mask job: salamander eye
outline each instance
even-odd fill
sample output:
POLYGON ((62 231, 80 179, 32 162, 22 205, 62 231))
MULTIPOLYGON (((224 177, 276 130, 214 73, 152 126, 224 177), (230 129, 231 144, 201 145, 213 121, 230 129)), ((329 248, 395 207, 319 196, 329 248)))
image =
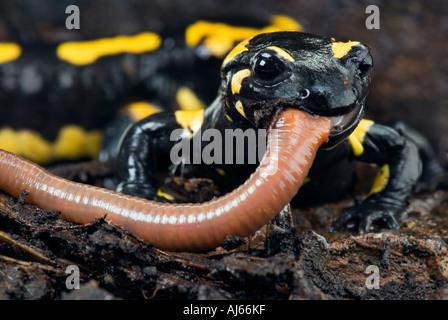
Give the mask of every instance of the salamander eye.
POLYGON ((255 75, 261 80, 266 81, 273 80, 279 76, 285 71, 285 67, 282 61, 270 53, 265 52, 260 54, 255 62, 254 69, 255 75))

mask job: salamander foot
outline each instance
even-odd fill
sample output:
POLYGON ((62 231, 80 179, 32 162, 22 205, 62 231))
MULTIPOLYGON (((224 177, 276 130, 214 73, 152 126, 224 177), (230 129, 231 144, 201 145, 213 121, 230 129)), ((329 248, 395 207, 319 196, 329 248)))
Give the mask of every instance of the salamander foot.
POLYGON ((354 230, 358 232, 371 232, 373 228, 384 229, 398 229, 399 225, 397 219, 402 214, 403 210, 394 206, 389 206, 382 203, 361 203, 361 204, 348 207, 342 210, 342 216, 340 217, 330 226, 329 231, 334 232, 345 229, 354 230))

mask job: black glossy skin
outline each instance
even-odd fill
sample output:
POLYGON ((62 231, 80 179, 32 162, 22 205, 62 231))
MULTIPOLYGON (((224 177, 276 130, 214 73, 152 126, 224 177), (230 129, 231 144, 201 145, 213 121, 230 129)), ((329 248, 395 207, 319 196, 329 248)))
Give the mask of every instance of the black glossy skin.
MULTIPOLYGON (((135 23, 125 20, 132 16, 131 12, 141 13, 136 20, 143 20, 147 17, 145 12, 139 12, 139 6, 151 7, 151 4, 136 1, 115 2, 104 11, 103 3, 85 0, 78 1, 26 0, 22 1, 1 1, 0 6, 0 42, 10 42, 19 44, 23 52, 17 60, 0 64, 0 127, 8 127, 18 130, 26 129, 35 131, 50 141, 54 141, 61 127, 68 124, 76 124, 87 130, 102 129, 116 116, 119 109, 128 102, 146 100, 167 110, 174 110, 179 108, 174 98, 177 90, 181 86, 187 86, 202 100, 208 103, 214 100, 219 82, 220 59, 204 54, 200 55, 185 44, 184 33, 187 26, 195 22, 189 18, 179 18, 178 24, 170 23, 156 31, 141 21, 135 23), (124 53, 102 57, 90 64, 77 66, 57 58, 56 50, 59 44, 70 41, 83 41, 114 37, 118 35, 133 35, 154 30, 169 46, 164 44, 156 50, 140 54, 124 53), (82 27, 78 30, 69 30, 65 28, 65 20, 68 16, 65 11, 68 5, 77 5, 81 13, 82 27), (41 31, 43 25, 46 31, 41 31)), ((268 21, 259 21, 260 26, 268 21)))
MULTIPOLYGON (((237 71, 247 68, 256 68, 257 59, 272 61, 273 68, 282 68, 282 71, 267 70, 270 68, 265 66, 264 74, 256 74, 245 83, 239 95, 232 95, 227 81, 223 83, 222 90, 225 91, 225 99, 232 103, 236 99, 240 99, 244 105, 250 104, 249 108, 256 109, 261 103, 265 109, 265 102, 274 102, 278 100, 293 107, 298 107, 311 113, 326 116, 333 116, 345 114, 356 106, 362 104, 367 92, 369 79, 366 72, 373 63, 368 48, 362 44, 354 46, 347 55, 340 59, 334 58, 330 48, 332 40, 304 33, 277 32, 262 35, 252 38, 248 46, 249 50, 242 53, 236 58, 226 64, 222 71, 222 77, 231 76, 237 71), (290 63, 268 48, 272 46, 280 48, 287 52, 296 62, 290 63), (273 77, 267 73, 274 73, 273 77)), ((248 119, 254 123, 253 114, 249 112, 248 119)))
POLYGON ((214 100, 220 81, 219 70, 222 59, 216 57, 200 44, 193 48, 186 45, 185 34, 188 27, 200 20, 223 23, 230 27, 235 26, 262 28, 270 24, 268 13, 251 16, 242 15, 224 15, 213 12, 205 12, 205 8, 196 7, 194 15, 176 15, 174 19, 170 8, 175 7, 177 3, 163 2, 156 4, 150 1, 117 1, 107 2, 84 0, 39 0, 0 1, 0 42, 11 42, 21 45, 22 55, 16 60, 0 64, 0 127, 9 127, 15 130, 34 130, 50 141, 54 141, 62 125, 75 124, 87 130, 102 129, 116 116, 119 109, 128 102, 144 100, 160 106, 169 111, 180 109, 175 99, 177 89, 182 86, 189 87, 206 105, 214 100), (140 54, 125 53, 102 57, 90 64, 77 66, 57 58, 56 50, 59 44, 70 41, 83 41, 115 37, 119 35, 134 35, 149 31, 161 35, 163 43, 157 50, 140 54), (68 5, 77 5, 81 13, 81 29, 69 30, 64 26, 68 16, 65 12, 68 5), (151 19, 158 11, 167 18, 151 19))
MULTIPOLYGON (((342 216, 332 226, 333 231, 344 228, 353 220, 358 231, 370 231, 373 222, 378 222, 388 228, 398 228, 397 218, 401 215, 420 176, 422 163, 417 145, 398 131, 376 123, 368 130, 363 141, 364 152, 356 157, 347 139, 361 119, 369 81, 368 71, 373 63, 367 47, 361 44, 353 46, 349 52, 341 58, 335 58, 331 49, 332 41, 318 36, 295 32, 283 32, 256 36, 246 45, 246 49, 232 58, 223 66, 221 92, 217 99, 205 111, 201 130, 216 128, 222 132, 227 128, 267 128, 281 109, 287 107, 298 108, 314 114, 325 116, 336 116, 356 113, 350 121, 338 130, 333 131, 326 146, 319 151, 309 175, 310 182, 304 185, 294 200, 294 204, 306 204, 338 199, 350 188, 354 181, 353 177, 354 160, 389 166, 390 176, 384 189, 380 192, 371 194, 361 203, 345 209, 342 216), (241 88, 238 93, 233 92, 231 84, 234 74, 243 69, 250 69, 250 75, 241 81, 241 88), (294 61, 286 58, 274 50, 268 49, 272 45, 285 51, 294 61), (245 118, 234 106, 240 100, 244 108, 245 118)), ((146 198, 167 201, 157 196, 159 184, 156 174, 170 167, 170 175, 179 174, 189 177, 206 177, 215 179, 223 194, 244 182, 256 166, 245 165, 205 165, 169 166, 169 153, 175 142, 168 140, 173 129, 181 128, 172 113, 161 113, 149 117, 132 126, 123 140, 118 158, 118 191, 146 198), (223 177, 217 174, 217 168, 223 169, 227 174, 223 177)), ((434 177, 436 170, 429 170, 429 178, 434 177)))
MULTIPOLYGON (((176 91, 187 80, 175 76, 179 73, 190 74, 199 68, 206 75, 207 67, 213 70, 213 65, 218 68, 217 62, 211 61, 198 63, 199 59, 191 49, 180 45, 170 50, 159 50, 139 55, 131 54, 123 54, 103 57, 93 64, 82 66, 74 66, 57 58, 55 54, 56 46, 40 44, 24 48, 20 58, 8 64, 0 64, 0 79, 8 79, 9 86, 3 85, 0 103, 3 116, 0 120, 0 126, 11 126, 17 129, 25 128, 39 131, 46 139, 54 140, 59 128, 43 123, 60 125, 77 123, 87 130, 101 128, 113 118, 126 102, 150 99, 154 104, 163 105, 166 110, 173 110, 179 107, 173 102, 176 91), (35 78, 34 85, 28 87, 22 84, 25 77, 35 78)), ((211 78, 210 89, 214 91, 219 82, 215 80, 216 76, 211 78)), ((213 100, 213 97, 199 96, 206 100, 213 100)), ((199 83, 191 78, 189 84, 199 83)), ((193 90, 199 89, 192 85, 193 90)))

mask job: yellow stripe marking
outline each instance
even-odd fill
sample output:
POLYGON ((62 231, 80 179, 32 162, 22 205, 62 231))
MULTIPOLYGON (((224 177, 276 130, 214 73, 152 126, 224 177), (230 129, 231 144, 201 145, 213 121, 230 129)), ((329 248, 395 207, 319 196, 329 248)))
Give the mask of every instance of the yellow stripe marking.
POLYGON ((222 176, 226 176, 226 172, 221 168, 216 168, 217 173, 222 176))
POLYGON ((52 161, 64 159, 69 160, 78 159, 82 157, 87 157, 96 158, 100 147, 102 136, 100 130, 95 130, 87 131, 78 126, 72 125, 67 125, 61 129, 55 141, 51 142, 42 137, 39 133, 29 130, 13 130, 9 128, 4 128, 0 130, 0 148, 22 156, 40 164, 46 164, 52 161))
POLYGON ((104 38, 90 41, 70 42, 63 43, 57 47, 57 54, 60 59, 75 65, 86 65, 94 62, 101 57, 109 55, 113 55, 123 53, 129 53, 140 54, 146 52, 155 50, 159 48, 161 44, 161 39, 159 35, 151 32, 145 32, 132 36, 119 36, 112 38, 104 38))
POLYGON ((379 170, 377 174, 373 184, 370 191, 370 194, 381 192, 387 185, 389 180, 390 174, 390 170, 389 165, 385 164, 379 170))
POLYGON ((235 107, 240 114, 245 118, 246 118, 246 115, 245 114, 243 105, 241 101, 237 101, 235 104, 235 107))
POLYGON ((235 73, 231 81, 231 89, 233 94, 239 94, 241 89, 242 83, 243 80, 251 75, 251 71, 248 69, 244 69, 235 73))
POLYGON ((248 27, 237 26, 233 26, 222 23, 217 23, 205 21, 198 21, 187 28, 185 34, 186 44, 190 47, 197 46, 201 41, 205 45, 212 55, 219 58, 223 57, 233 47, 235 42, 241 41, 244 39, 252 37, 257 34, 262 33, 278 31, 303 31, 303 27, 295 20, 289 17, 281 15, 273 15, 270 20, 270 25, 260 29, 248 27))
POLYGON ((5 150, 25 157, 33 161, 41 163, 48 163, 51 159, 51 144, 42 138, 38 133, 28 130, 15 131, 9 128, 4 128, 0 130, 0 148, 5 150))
POLYGON ((162 109, 152 104, 145 101, 139 101, 128 104, 121 111, 128 115, 135 121, 138 121, 151 115, 159 112, 163 111, 162 109))
POLYGON ((223 67, 237 56, 242 53, 246 51, 248 51, 247 45, 250 41, 253 38, 251 37, 241 42, 232 49, 223 61, 222 66, 223 67))
POLYGON ((182 110, 196 110, 205 109, 206 105, 198 98, 192 90, 187 87, 183 86, 177 90, 176 95, 176 100, 182 110))
POLYGON ((20 46, 14 43, 8 43, 4 42, 6 43, 0 43, 0 64, 6 63, 18 59, 20 56, 22 51, 20 46))
POLYGON ((351 49, 352 47, 360 44, 360 42, 356 41, 349 41, 347 42, 333 42, 332 45, 332 49, 334 57, 339 59, 340 58, 344 57, 351 49))
POLYGON ((287 60, 292 61, 290 62, 295 62, 295 59, 288 53, 284 50, 278 47, 274 46, 270 46, 266 48, 274 51, 282 57, 287 60))
POLYGON ((175 111, 175 116, 176 120, 184 129, 188 130, 194 134, 195 133, 199 130, 202 125, 203 121, 204 110, 202 109, 200 110, 183 110, 175 111))
POLYGON ((350 142, 355 156, 360 156, 364 151, 363 142, 366 134, 370 128, 374 123, 373 121, 369 120, 363 119, 358 125, 352 134, 348 137, 349 141, 350 142))
POLYGON ((62 127, 57 138, 53 145, 53 149, 52 151, 54 158, 59 159, 75 159, 80 157, 80 155, 92 155, 92 153, 99 149, 100 136, 99 131, 93 132, 87 132, 82 128, 78 126, 72 125, 62 127))
POLYGON ((165 192, 160 189, 158 189, 157 192, 157 196, 162 197, 166 199, 172 201, 176 199, 171 195, 165 192))

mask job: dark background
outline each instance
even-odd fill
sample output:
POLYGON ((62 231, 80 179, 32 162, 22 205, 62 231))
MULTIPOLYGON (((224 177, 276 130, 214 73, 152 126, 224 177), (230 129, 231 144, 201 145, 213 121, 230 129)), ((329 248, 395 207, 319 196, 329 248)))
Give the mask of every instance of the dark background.
POLYGON ((199 19, 220 20, 224 18, 239 21, 265 19, 274 14, 286 14, 298 20, 308 32, 343 40, 359 40, 371 48, 375 61, 366 116, 384 124, 402 119, 425 134, 434 146, 441 161, 447 166, 448 134, 448 114, 445 109, 448 96, 448 2, 443 0, 419 1, 367 1, 285 0, 281 1, 201 0, 195 1, 151 0, 147 1, 129 0, 97 0, 93 1, 59 0, 1 0, 0 5, 0 40, 5 41, 18 41, 31 44, 36 41, 57 42, 73 39, 85 39, 122 34, 132 34, 142 30, 148 30, 161 33, 168 28, 184 25, 199 19), (65 8, 70 4, 78 5, 81 12, 81 30, 75 32, 65 29, 65 8), (380 30, 368 30, 365 26, 366 15, 365 10, 370 3, 380 7, 380 30))

